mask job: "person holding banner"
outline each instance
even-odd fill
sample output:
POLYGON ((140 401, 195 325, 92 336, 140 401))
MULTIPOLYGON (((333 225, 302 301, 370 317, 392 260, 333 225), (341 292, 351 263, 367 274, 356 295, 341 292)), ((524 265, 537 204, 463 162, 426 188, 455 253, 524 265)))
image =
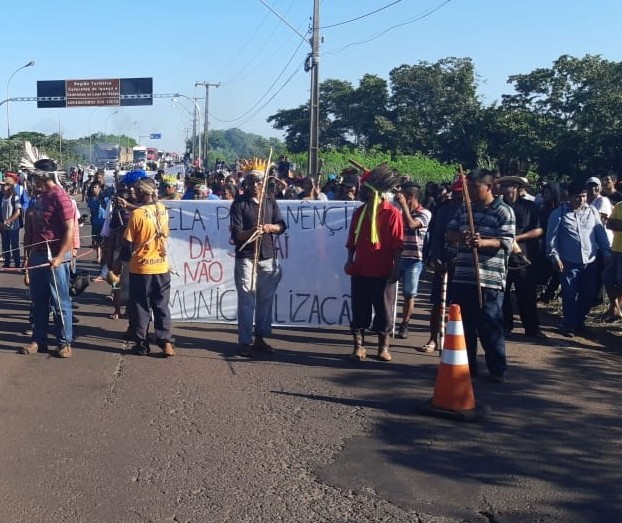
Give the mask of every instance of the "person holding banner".
POLYGON ((403 219, 401 211, 383 198, 382 194, 396 186, 397 179, 393 170, 385 163, 370 171, 365 171, 361 179, 359 198, 364 204, 356 210, 353 216, 346 244, 348 255, 344 270, 351 278, 352 321, 351 325, 354 345, 351 361, 360 361, 366 357, 366 350, 364 346, 364 334, 372 321, 372 308, 375 315, 370 329, 378 334, 378 358, 383 361, 391 361, 388 339, 392 328, 396 294, 396 283, 400 275, 400 258, 404 243, 403 219))
POLYGON ((274 236, 285 232, 286 226, 276 201, 262 190, 265 174, 260 170, 249 170, 244 179, 245 189, 244 194, 236 198, 230 207, 230 219, 231 237, 235 245, 235 260, 234 277, 238 298, 237 314, 238 318, 238 355, 251 358, 254 350, 270 353, 275 351, 265 340, 271 333, 272 314, 274 297, 282 274, 276 254, 274 236), (255 258, 255 242, 260 242, 257 260, 255 258), (260 206, 263 206, 263 219, 258 220, 260 206), (255 241, 249 241, 254 234, 255 241), (255 338, 253 342, 253 322, 255 338))

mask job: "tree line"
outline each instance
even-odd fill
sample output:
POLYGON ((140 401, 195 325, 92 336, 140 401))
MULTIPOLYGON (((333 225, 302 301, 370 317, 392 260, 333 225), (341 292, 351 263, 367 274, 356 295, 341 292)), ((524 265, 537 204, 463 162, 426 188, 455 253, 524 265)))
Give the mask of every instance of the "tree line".
MULTIPOLYGON (((507 80, 515 92, 503 95, 500 101, 486 105, 477 93, 478 81, 474 65, 470 58, 445 58, 433 63, 423 61, 413 65, 402 65, 391 70, 388 81, 375 75, 365 74, 356 86, 347 81, 328 79, 320 84, 320 142, 323 150, 382 151, 395 160, 403 155, 424 155, 445 164, 462 164, 467 167, 480 166, 498 168, 505 174, 525 175, 530 172, 565 179, 583 178, 589 175, 619 171, 622 161, 622 64, 591 55, 580 58, 562 55, 548 68, 539 68, 527 74, 512 75, 507 80)), ((300 153, 306 150, 309 137, 309 104, 292 109, 281 110, 267 118, 274 127, 285 132, 285 143, 291 153, 300 153)))

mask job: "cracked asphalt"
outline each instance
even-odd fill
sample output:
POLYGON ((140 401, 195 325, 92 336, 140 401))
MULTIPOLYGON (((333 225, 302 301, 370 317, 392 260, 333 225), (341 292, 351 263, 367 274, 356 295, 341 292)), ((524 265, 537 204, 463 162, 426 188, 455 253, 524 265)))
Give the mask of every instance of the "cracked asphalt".
POLYGON ((439 357, 413 351, 426 341, 429 309, 422 299, 408 340, 395 340, 391 364, 370 359, 354 366, 345 360, 351 345, 346 330, 276 329, 273 342, 279 352, 248 361, 234 356, 237 329, 232 325, 175 324, 178 356, 166 360, 156 353, 146 358, 129 355, 120 339, 125 322, 108 320, 107 284, 92 284, 76 301, 78 321, 72 359, 63 360, 40 354, 25 357, 14 350, 26 341, 27 302, 20 275, 0 274, 0 523, 12 523, 317 522, 605 522, 622 520, 620 478, 622 437, 619 345, 559 338, 554 332, 553 317, 547 316, 543 326, 552 337, 538 346, 518 333, 508 344, 510 372, 506 385, 475 381, 476 399, 492 411, 482 422, 466 424, 415 415, 416 403, 431 398, 439 357))

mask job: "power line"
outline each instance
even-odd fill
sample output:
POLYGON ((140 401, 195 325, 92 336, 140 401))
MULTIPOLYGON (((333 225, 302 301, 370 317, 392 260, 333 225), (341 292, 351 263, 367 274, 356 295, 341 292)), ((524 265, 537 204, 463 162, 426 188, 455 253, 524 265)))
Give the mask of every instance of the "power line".
POLYGON ((373 11, 364 14, 357 17, 337 23, 321 27, 321 29, 327 29, 336 27, 348 24, 362 19, 382 11, 396 4, 401 2, 403 0, 396 0, 391 3, 373 11))
MULTIPOLYGON (((244 118, 255 109, 270 92, 280 79, 283 75, 295 57, 302 46, 303 42, 301 41, 290 58, 285 65, 279 74, 274 80, 271 85, 267 88, 263 95, 246 111, 235 118, 231 119, 222 119, 215 117, 211 115, 214 119, 222 123, 230 123, 244 118)), ((270 102, 271 101, 274 97, 270 98, 270 102)), ((281 91, 279 90, 277 93, 281 91)))
MULTIPOLYGON (((256 37, 260 36, 264 42, 261 45, 253 46, 254 55, 247 59, 242 67, 228 77, 223 79, 223 84, 229 86, 238 82, 250 73, 249 68, 251 64, 258 64, 251 70, 256 70, 264 65, 261 60, 257 60, 267 45, 273 41, 273 36, 281 25, 277 19, 269 34, 265 35, 261 29, 261 27, 271 14, 266 12, 261 23, 249 37, 234 58, 225 66, 224 71, 229 70, 233 65, 238 66, 238 59, 256 37)), ((288 44, 293 35, 288 32, 288 37, 286 41, 276 46, 278 49, 290 47, 288 44)), ((294 4, 295 0, 292 0, 285 10, 284 15, 288 14, 294 4)))
POLYGON ((307 37, 303 35, 285 19, 270 6, 263 0, 259 0, 260 4, 261 3, 280 19, 280 20, 297 34, 300 36, 303 41, 307 42, 306 38, 307 37))
POLYGON ((285 88, 294 77, 297 74, 301 71, 301 67, 304 62, 302 62, 299 67, 297 67, 276 92, 260 107, 249 117, 242 122, 236 124, 240 127, 244 125, 254 119, 257 115, 261 111, 285 88))
POLYGON ((421 20, 430 16, 451 2, 453 0, 445 0, 445 1, 426 12, 411 19, 409 19, 401 23, 393 25, 368 39, 347 44, 336 51, 329 51, 322 54, 324 55, 332 55, 337 54, 352 46, 365 44, 377 39, 393 29, 399 28, 421 20))

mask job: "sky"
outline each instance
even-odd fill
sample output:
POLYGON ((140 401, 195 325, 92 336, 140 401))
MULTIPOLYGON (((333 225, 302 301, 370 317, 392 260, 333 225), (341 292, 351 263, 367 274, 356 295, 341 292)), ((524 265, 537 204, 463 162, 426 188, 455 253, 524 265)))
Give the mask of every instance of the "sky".
MULTIPOLYGON (((313 12, 313 0, 108 0, 99 2, 22 0, 3 4, 3 48, 0 63, 0 86, 8 86, 0 98, 36 97, 37 81, 50 80, 152 77, 155 95, 180 93, 196 100, 201 110, 200 125, 203 129, 205 87, 195 86, 195 82, 221 83, 209 89, 209 129, 235 128, 269 137, 284 137, 265 120, 280 110, 298 107, 309 100, 310 77, 302 68, 311 47, 307 40, 313 12), (36 65, 18 70, 10 80, 12 73, 33 59, 36 65)), ((478 95, 489 104, 512 92, 507 77, 549 66, 563 54, 581 57, 591 53, 616 62, 622 60, 618 25, 622 19, 622 2, 616 0, 320 0, 320 81, 339 78, 356 86, 365 73, 388 79, 393 68, 422 61, 433 62, 448 57, 471 57, 478 77, 478 95)), ((129 135, 144 145, 183 153, 185 137, 192 135, 193 101, 163 97, 146 107, 38 109, 35 102, 13 102, 0 110, 0 138, 22 131, 57 132, 72 140, 97 132, 129 135), (161 133, 161 140, 149 140, 151 133, 161 133)))

